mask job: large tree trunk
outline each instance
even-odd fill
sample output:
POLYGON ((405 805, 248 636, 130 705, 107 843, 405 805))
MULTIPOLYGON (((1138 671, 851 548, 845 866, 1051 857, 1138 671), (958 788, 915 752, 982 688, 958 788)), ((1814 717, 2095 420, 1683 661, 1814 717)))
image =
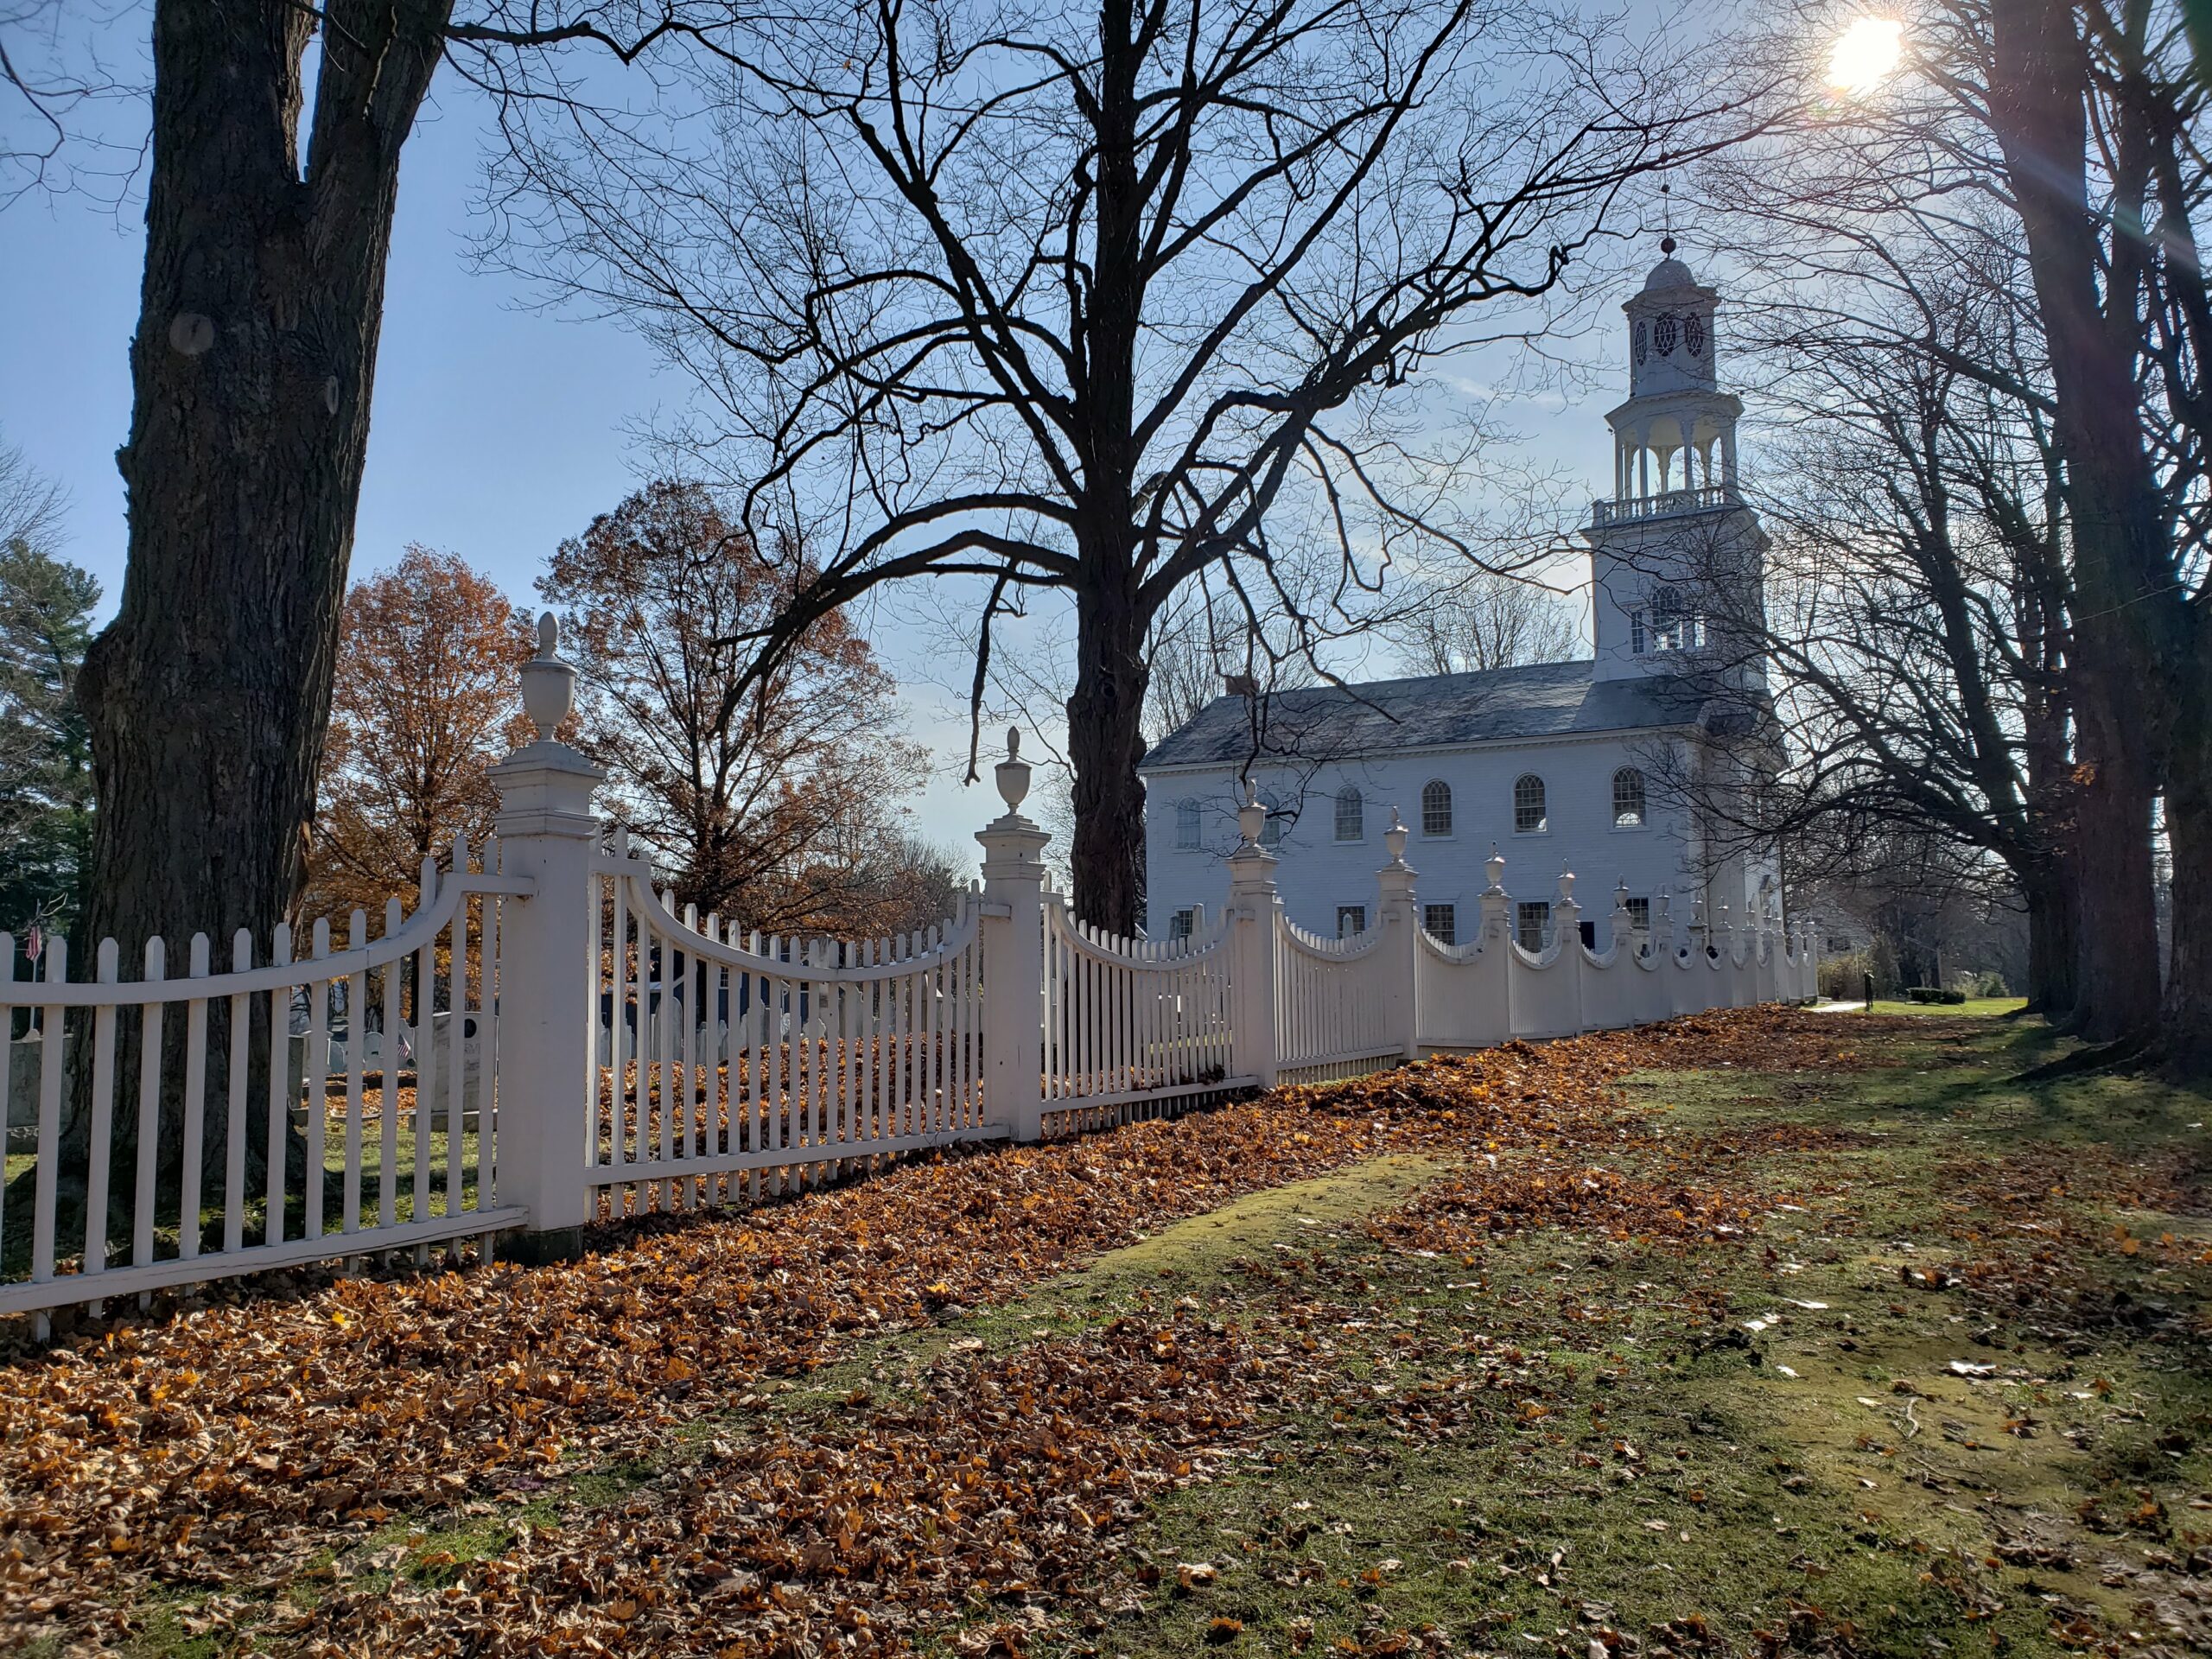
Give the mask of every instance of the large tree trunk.
MULTIPOLYGON (((2158 1028, 2160 996, 2148 807, 2164 763, 2172 721, 2171 658, 2154 635, 2158 601, 2172 582, 2171 550, 2161 515, 2155 474, 2141 439, 2135 372, 2137 281, 2118 268, 2104 277, 2114 314, 2108 319, 2101 304, 2099 229, 2089 208, 2086 168, 2088 62, 2069 0, 2000 0, 1992 10, 1994 66, 1990 112, 2023 222, 2032 284, 2047 341, 2056 409, 2052 429, 2064 464, 2075 564, 2075 625, 2069 647, 2083 782, 2076 817, 2082 900, 2076 1029, 2097 1040, 2148 1039, 2158 1028)), ((2137 257, 2125 237, 2115 243, 2115 267, 2137 257)))
POLYGON ((1071 861, 1074 902, 1082 918, 1120 933, 1131 933, 1144 921, 1145 871, 1144 790, 1136 771, 1146 750, 1141 722, 1147 683, 1144 623, 1128 594, 1087 590, 1078 594, 1078 658, 1076 687, 1067 703, 1075 823, 1071 861))
MULTIPOLYGON (((232 931, 250 929, 260 961, 301 887, 364 458, 400 149, 437 63, 451 0, 331 0, 303 177, 299 143, 303 54, 315 28, 314 10, 290 0, 161 0, 154 16, 151 161, 141 319, 131 348, 134 420, 118 464, 128 488, 129 553, 118 616, 92 645, 78 685, 90 725, 98 810, 82 927, 87 942, 113 936, 132 965, 149 935, 167 939, 169 973, 181 974, 191 933, 208 931, 218 971, 229 967, 232 931)), ((117 1103, 118 1168, 136 1142, 135 1096, 117 1103)), ((209 1123, 208 1158, 219 1159, 223 1139, 209 1123)))
MULTIPOLYGON (((2098 1043, 2147 1041, 2156 1032, 2161 987, 2151 834, 2152 790, 2147 777, 2121 755, 2106 760, 2088 759, 2075 806, 2081 851, 2078 859, 2077 994, 2069 1026, 2082 1037, 2098 1043)), ((2099 746, 2085 741, 2085 755, 2094 757, 2099 746)))
MULTIPOLYGON (((2190 1077, 2212 1076, 2212 730, 2203 712, 2212 696, 2202 691, 2192 700, 2177 737, 2165 797, 2165 818, 2172 862, 2170 969, 2163 1012, 2162 1048, 2166 1064, 2177 1073, 2190 1077)), ((2200 656, 2196 672, 2212 675, 2212 664, 2200 656)))
POLYGON ((2076 1001, 2079 979, 2079 891, 2073 859, 2058 853, 2021 876, 2027 912, 2028 949, 2027 1011, 2042 1014, 2057 1023, 2069 1020, 2076 1001))

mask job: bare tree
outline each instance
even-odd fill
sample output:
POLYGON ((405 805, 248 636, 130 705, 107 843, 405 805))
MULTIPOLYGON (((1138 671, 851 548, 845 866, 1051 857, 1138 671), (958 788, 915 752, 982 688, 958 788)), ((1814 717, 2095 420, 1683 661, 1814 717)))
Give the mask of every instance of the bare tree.
POLYGON ((0 443, 0 547, 21 544, 49 553, 59 537, 69 500, 60 485, 35 468, 18 446, 0 443))
POLYGON ((2212 184, 2205 162, 2206 84, 2191 50, 2182 4, 2139 0, 1992 0, 1987 122, 1999 146, 2048 351, 2053 435, 2063 460, 2076 601, 2070 662, 2082 780, 2077 804, 2083 842, 2084 965, 2107 988, 2106 1013, 2090 1033, 2158 1048, 2180 1070, 2212 1071, 2212 594, 2202 551, 2208 463, 2212 463, 2212 303, 2195 226, 2212 184), (2171 956, 2161 1009, 2154 923, 2143 899, 2155 881, 2150 805, 2161 788, 2173 857, 2171 956))
POLYGON ((1382 565, 1419 546, 1460 550, 1454 510, 1474 459, 1439 425, 1416 374, 1491 306, 1545 294, 1599 231, 1624 183, 1713 143, 1735 90, 1680 98, 1698 79, 1642 63, 1533 0, 1128 3, 1013 13, 988 0, 961 0, 923 12, 884 0, 863 7, 808 5, 697 44, 690 121, 590 119, 517 105, 505 252, 569 292, 625 308, 703 387, 717 416, 701 448, 746 484, 748 527, 810 519, 821 567, 785 614, 752 639, 764 675, 814 620, 883 583, 929 575, 977 582, 972 648, 987 664, 995 623, 1027 589, 1072 596, 1077 665, 1065 709, 1074 776, 1076 899, 1087 918, 1123 929, 1134 923, 1141 882, 1141 760, 1152 621, 1199 572, 1211 570, 1255 624, 1284 597, 1275 570, 1281 536, 1319 533, 1340 551, 1338 594, 1373 585, 1382 565))
POLYGON ((1577 654, 1581 642, 1572 614, 1558 594, 1532 579, 1478 568, 1439 579, 1419 604, 1408 606, 1382 629, 1407 673, 1447 675, 1569 659, 1577 654))

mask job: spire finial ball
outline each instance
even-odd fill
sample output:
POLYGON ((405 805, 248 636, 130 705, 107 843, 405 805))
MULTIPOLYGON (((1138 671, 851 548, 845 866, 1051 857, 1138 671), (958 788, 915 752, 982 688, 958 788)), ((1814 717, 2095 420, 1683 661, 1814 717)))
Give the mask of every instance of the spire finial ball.
POLYGON ((1675 252, 1678 245, 1676 240, 1670 234, 1662 238, 1661 248, 1663 254, 1670 256, 1675 252))

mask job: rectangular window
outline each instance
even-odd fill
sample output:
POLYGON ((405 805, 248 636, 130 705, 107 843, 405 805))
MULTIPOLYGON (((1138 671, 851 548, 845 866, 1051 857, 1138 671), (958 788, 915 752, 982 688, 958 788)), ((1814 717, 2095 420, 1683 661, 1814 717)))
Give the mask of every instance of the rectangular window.
POLYGON ((1176 811, 1177 845, 1179 850, 1198 850, 1202 845, 1201 810, 1199 803, 1193 799, 1178 803, 1176 811))
POLYGON ((1647 653, 1649 643, 1646 626, 1644 612, 1640 609, 1630 613, 1632 654, 1642 655, 1647 653))
POLYGON ((1549 901, 1521 901, 1516 907, 1516 937, 1522 948, 1534 952, 1544 948, 1545 936, 1549 928, 1551 906, 1549 901))
POLYGON ((1169 935, 1171 940, 1185 940, 1192 937, 1196 929, 1197 913, 1195 907, 1183 907, 1173 911, 1171 919, 1169 935))
POLYGON ((1366 928, 1366 911, 1364 906, 1338 906, 1336 912, 1338 937, 1341 938, 1352 937, 1363 932, 1366 928))
POLYGON ((1426 931, 1439 943, 1448 945, 1456 944, 1456 910, 1452 904, 1430 904, 1425 906, 1423 911, 1423 925, 1426 931))
POLYGON ((1624 901, 1636 932, 1648 935, 1650 931, 1651 918, 1650 915, 1651 903, 1649 898, 1630 897, 1624 901))

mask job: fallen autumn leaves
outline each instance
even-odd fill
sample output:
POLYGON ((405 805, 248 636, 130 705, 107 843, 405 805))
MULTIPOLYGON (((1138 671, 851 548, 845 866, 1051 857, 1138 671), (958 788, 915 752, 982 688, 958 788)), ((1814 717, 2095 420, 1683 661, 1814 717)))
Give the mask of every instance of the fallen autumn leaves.
MULTIPOLYGON (((761 1211, 613 1229, 582 1262, 388 1281, 334 1281, 293 1297, 200 1308, 22 1359, 0 1374, 0 1634, 119 1640, 130 1597, 161 1588, 226 1586, 273 1593, 387 1522, 528 1493, 554 1472, 671 1456, 682 1425, 746 1409, 763 1377, 803 1374, 845 1351, 857 1336, 929 1322, 944 1307, 1002 1300, 1093 1255, 1235 1198, 1391 1151, 1530 1152, 1557 1164, 1560 1179, 1516 1172, 1513 1224, 1598 1225, 1649 1235, 1746 1221, 1746 1199, 1683 1206, 1678 1185, 1581 1184, 1578 1155, 1637 1135, 1606 1086, 1627 1068, 1692 1063, 1852 1065, 1829 1020, 1757 1009, 1535 1047, 1519 1046, 1046 1147, 944 1156, 761 1211)), ((588 1533, 534 1534, 444 1593, 397 1599, 329 1592, 291 1623, 298 1639, 422 1651, 586 1651, 637 1620, 654 1624, 656 1650, 752 1653, 881 1650, 954 1615, 972 1596, 1061 1583, 1132 1519, 1147 1487, 1187 1476, 1192 1455, 1235 1425, 1267 1375, 1253 1332, 1186 1327, 1136 1320, 945 1374, 963 1389, 901 1415, 860 1408, 837 1437, 748 1442, 702 1460, 697 1497, 676 1516, 611 1510, 588 1533)), ((1427 1224, 1478 1217, 1496 1179, 1482 1164, 1454 1180, 1427 1224)))

